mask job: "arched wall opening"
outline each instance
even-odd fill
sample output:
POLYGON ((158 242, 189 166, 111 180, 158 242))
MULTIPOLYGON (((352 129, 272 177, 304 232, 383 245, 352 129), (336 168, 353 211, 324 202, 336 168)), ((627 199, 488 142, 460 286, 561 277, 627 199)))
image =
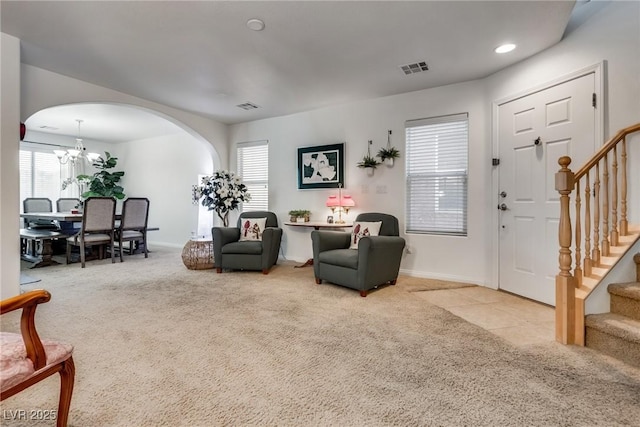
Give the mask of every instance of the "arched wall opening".
MULTIPOLYGON (((149 234, 150 243, 181 247, 194 231, 202 234, 203 230, 198 230, 198 209, 191 202, 191 186, 197 183, 199 175, 208 174, 222 167, 220 157, 213 145, 194 129, 169 115, 152 109, 129 104, 109 102, 82 102, 49 107, 36 112, 25 121, 27 128, 26 140, 33 144, 50 144, 73 147, 76 137, 81 136, 87 151, 104 155, 105 150, 118 159, 116 170, 125 172, 122 182, 127 197, 146 197, 150 199, 149 225, 160 229, 149 234), (79 136, 77 129, 77 119, 83 120, 79 136), (41 126, 57 128, 54 132, 41 126)), ((55 147, 42 145, 43 149, 51 150, 55 147)))

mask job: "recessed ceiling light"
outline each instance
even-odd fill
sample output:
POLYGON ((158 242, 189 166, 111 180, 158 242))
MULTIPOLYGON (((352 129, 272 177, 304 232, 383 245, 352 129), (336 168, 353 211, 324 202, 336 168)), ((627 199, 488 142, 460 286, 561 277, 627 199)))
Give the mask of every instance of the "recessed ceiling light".
POLYGON ((262 31, 265 27, 265 25, 263 21, 259 19, 253 18, 254 19, 249 19, 246 24, 248 28, 254 31, 262 31))
POLYGON ((504 44, 495 48, 495 50, 496 53, 506 53, 511 51, 515 49, 517 45, 513 44, 504 44))

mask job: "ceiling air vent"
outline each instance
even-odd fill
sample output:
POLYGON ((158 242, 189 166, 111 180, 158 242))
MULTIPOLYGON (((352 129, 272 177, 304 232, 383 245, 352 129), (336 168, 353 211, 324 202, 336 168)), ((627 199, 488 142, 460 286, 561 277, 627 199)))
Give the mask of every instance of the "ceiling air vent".
POLYGON ((245 110, 250 110, 259 108, 258 106, 250 102, 248 102, 241 104, 238 105, 236 106, 245 110))
POLYGON ((409 75, 426 71, 429 69, 427 63, 423 61, 423 62, 412 63, 404 65, 399 66, 405 74, 405 75, 409 75))

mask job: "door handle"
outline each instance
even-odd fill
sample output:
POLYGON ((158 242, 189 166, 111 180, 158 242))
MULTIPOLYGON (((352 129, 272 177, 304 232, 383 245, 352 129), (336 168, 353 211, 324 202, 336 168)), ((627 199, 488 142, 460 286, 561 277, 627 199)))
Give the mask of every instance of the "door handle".
POLYGON ((506 204, 504 203, 501 204, 497 206, 499 207, 497 207, 499 210, 506 211, 508 208, 506 204))

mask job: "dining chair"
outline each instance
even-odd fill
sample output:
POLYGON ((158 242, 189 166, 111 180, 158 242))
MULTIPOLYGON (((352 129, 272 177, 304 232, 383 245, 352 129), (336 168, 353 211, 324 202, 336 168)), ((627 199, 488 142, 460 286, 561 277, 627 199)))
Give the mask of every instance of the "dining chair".
MULTIPOLYGON (((52 201, 48 198, 35 198, 25 198, 23 201, 23 213, 52 212, 52 201)), ((55 221, 40 219, 32 220, 24 219, 23 223, 23 227, 27 229, 38 230, 58 230, 58 225, 55 221)), ((25 239, 21 239, 21 249, 22 253, 29 253, 33 256, 36 256, 37 251, 36 242, 32 241, 30 249, 28 246, 30 241, 25 239)))
MULTIPOLYGON (((23 201, 23 213, 34 213, 41 212, 45 213, 52 212, 52 201, 48 198, 25 198, 23 201)), ((54 220, 44 220, 40 219, 36 220, 25 220, 25 228, 38 229, 58 229, 54 220)))
POLYGON ((67 238, 66 262, 69 264, 71 260, 71 250, 72 246, 79 246, 80 250, 80 255, 82 268, 85 268, 85 247, 90 246, 109 244, 113 264, 115 262, 114 251, 114 241, 115 233, 114 229, 115 219, 116 200, 111 197, 90 197, 84 203, 84 207, 82 224, 79 232, 73 236, 67 238))
POLYGON ((78 208, 80 201, 78 198, 58 198, 56 204, 57 212, 69 212, 73 210, 78 208))
POLYGON ((134 246, 134 242, 142 242, 144 249, 145 258, 148 258, 147 239, 147 226, 150 201, 146 198, 137 198, 131 197, 124 200, 122 214, 119 226, 116 230, 116 234, 119 245, 120 259, 121 263, 124 260, 122 254, 124 250, 123 243, 129 241, 129 255, 133 254, 134 246))

